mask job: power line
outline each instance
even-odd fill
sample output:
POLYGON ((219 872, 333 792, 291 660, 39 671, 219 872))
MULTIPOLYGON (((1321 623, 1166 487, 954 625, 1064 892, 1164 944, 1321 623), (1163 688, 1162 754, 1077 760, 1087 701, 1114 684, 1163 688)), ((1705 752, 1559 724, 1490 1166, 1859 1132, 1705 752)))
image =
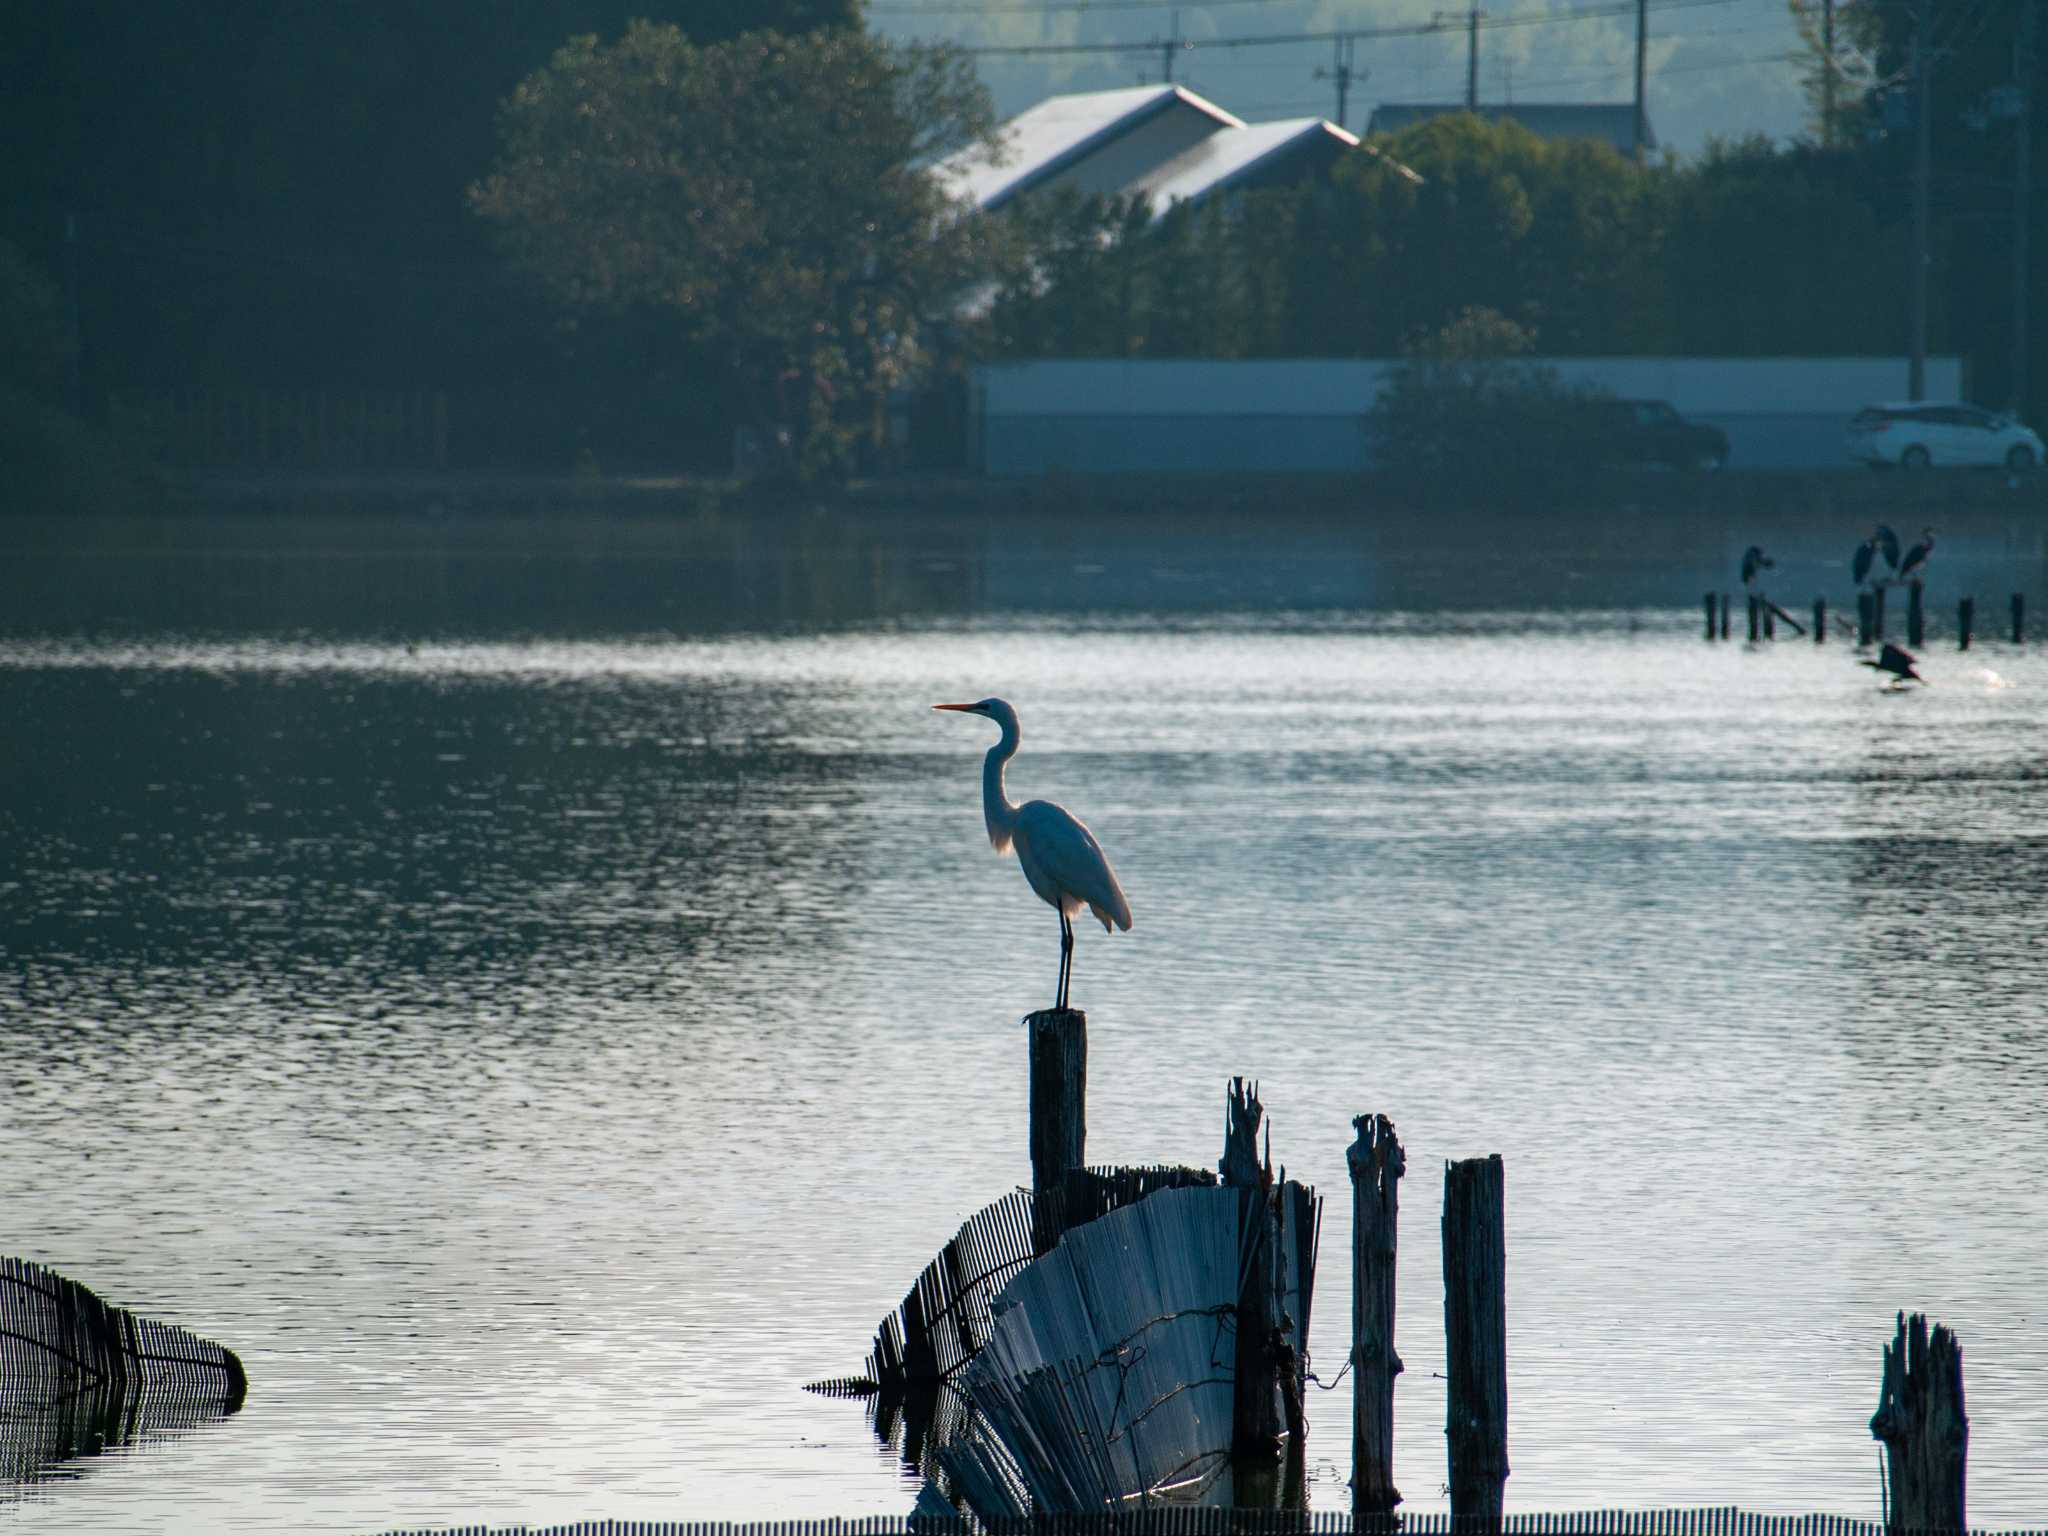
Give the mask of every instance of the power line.
MULTIPOLYGON (((1384 27, 1255 34, 1209 39, 1181 38, 1182 49, 1230 49, 1316 42, 1332 42, 1345 37, 1372 39, 1423 36, 1451 30, 1446 24, 1434 21, 1384 27)), ((969 56, 1033 56, 1148 51, 1160 47, 1160 39, 1139 41, 964 45, 958 51, 969 56)), ((1505 27, 1559 25, 1636 14, 1639 0, 1621 0, 1565 12, 1537 13, 1483 19, 1476 25, 1489 31, 1505 27)), ((1741 3, 1741 0, 1661 0, 1648 8, 1660 12, 1741 3)))
POLYGON ((866 15, 927 16, 1031 14, 1083 15, 1092 12, 1165 9, 1199 10, 1238 5, 1276 6, 1298 4, 1300 0, 1000 0, 987 4, 974 4, 969 0, 938 0, 931 4, 877 4, 864 7, 866 15))

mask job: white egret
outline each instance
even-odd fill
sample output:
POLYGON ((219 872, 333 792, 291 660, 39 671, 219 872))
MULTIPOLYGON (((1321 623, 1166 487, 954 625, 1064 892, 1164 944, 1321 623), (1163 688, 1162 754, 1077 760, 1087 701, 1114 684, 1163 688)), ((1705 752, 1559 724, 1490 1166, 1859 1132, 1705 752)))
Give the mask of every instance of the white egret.
POLYGON ((1074 939, 1071 918, 1086 906, 1109 932, 1113 926, 1128 931, 1132 926, 1130 907, 1109 860, 1089 829, 1063 806, 1037 799, 1018 806, 1008 799, 1004 782, 1005 765, 1017 750, 1021 737, 1016 709, 998 697, 971 703, 934 705, 935 709, 977 714, 995 722, 1002 732, 999 741, 987 751, 983 771, 983 807, 988 836, 998 856, 1014 848, 1030 887, 1060 915, 1061 957, 1056 1008, 1068 1008, 1074 939))

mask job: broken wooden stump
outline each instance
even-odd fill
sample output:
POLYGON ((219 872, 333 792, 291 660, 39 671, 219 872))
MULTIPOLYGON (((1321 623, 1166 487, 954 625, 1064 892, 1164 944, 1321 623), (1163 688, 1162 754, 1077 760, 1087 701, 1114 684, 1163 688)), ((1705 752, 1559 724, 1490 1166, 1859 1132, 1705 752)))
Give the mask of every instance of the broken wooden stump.
POLYGON ((1968 1435, 1960 1345, 1948 1327, 1936 1325, 1930 1338, 1926 1316, 1915 1313, 1909 1321, 1903 1312, 1898 1315, 1894 1341, 1885 1348, 1880 1401, 1870 1425, 1873 1438, 1883 1443, 1887 1475, 1889 1528, 1895 1531, 1965 1530, 1965 1477, 1968 1435))
POLYGON ((1085 1166, 1087 1020, 1084 1012, 1069 1008, 1036 1011, 1025 1018, 1029 1052, 1029 1145, 1034 1191, 1043 1193, 1060 1187, 1068 1170, 1085 1166))
POLYGON ((1353 1516, 1391 1514, 1401 1499, 1392 1477, 1394 1379, 1404 1368, 1394 1346, 1398 1201, 1398 1182, 1405 1172, 1405 1158, 1392 1122, 1382 1114, 1354 1119, 1357 1139, 1346 1152, 1353 1192, 1353 1496, 1353 1516))
POLYGON ((1866 647, 1872 643, 1876 627, 1876 600, 1873 592, 1861 591, 1858 595, 1857 645, 1866 647))
POLYGON ((1442 1234, 1448 1390, 1447 1429, 1451 1509, 1462 1533, 1501 1530, 1505 1482, 1508 1475, 1505 1336, 1504 1166, 1500 1155, 1446 1163, 1442 1234))
POLYGON ((1965 597, 1959 600, 1958 611, 1958 650, 1969 650, 1973 638, 1974 616, 1974 598, 1965 597))
POLYGON ((1282 1459, 1286 1418, 1280 1383, 1283 1372, 1283 1339, 1278 1219, 1270 1160, 1261 1160, 1258 1147, 1263 1111, 1255 1085, 1233 1077, 1227 1096, 1225 1147, 1219 1170, 1225 1185, 1237 1190, 1241 1204, 1241 1230, 1244 1248, 1236 1320, 1232 1452, 1233 1461, 1270 1466, 1282 1459))
POLYGON ((1923 583, 1916 580, 1908 585, 1907 642, 1909 646, 1918 647, 1924 643, 1923 583))

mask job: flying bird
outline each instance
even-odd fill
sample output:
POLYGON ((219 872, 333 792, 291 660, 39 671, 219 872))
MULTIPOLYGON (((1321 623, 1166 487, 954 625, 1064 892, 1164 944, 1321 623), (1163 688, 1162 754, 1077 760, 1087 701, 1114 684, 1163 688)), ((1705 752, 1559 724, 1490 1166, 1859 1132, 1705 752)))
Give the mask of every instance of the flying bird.
POLYGON ((1902 648, 1888 642, 1883 644, 1879 657, 1875 660, 1862 660, 1859 664, 1888 674, 1898 683, 1910 680, 1925 684, 1926 680, 1916 670, 1917 658, 1902 648))
POLYGON ((1933 528, 1923 528, 1922 540, 1908 549, 1898 565, 1896 580, 1906 583, 1923 580, 1925 571, 1934 549, 1935 540, 1933 528))
POLYGON ((977 714, 998 724, 1002 736, 988 751, 983 766, 983 811, 989 839, 999 855, 1014 849, 1030 887, 1060 915, 1061 956, 1055 1008, 1068 1008, 1074 938, 1071 920, 1085 905, 1109 932, 1114 927, 1127 931, 1133 926, 1130 908, 1110 861, 1088 828, 1063 806, 1037 799, 1019 806, 1009 801, 1004 782, 1005 766, 1018 749, 1021 736, 1016 710, 1004 699, 988 698, 972 703, 934 705, 935 709, 977 714))
POLYGON ((1744 553, 1741 563, 1741 577, 1746 590, 1756 592, 1762 571, 1774 567, 1775 561, 1767 556, 1760 547, 1752 545, 1744 553))

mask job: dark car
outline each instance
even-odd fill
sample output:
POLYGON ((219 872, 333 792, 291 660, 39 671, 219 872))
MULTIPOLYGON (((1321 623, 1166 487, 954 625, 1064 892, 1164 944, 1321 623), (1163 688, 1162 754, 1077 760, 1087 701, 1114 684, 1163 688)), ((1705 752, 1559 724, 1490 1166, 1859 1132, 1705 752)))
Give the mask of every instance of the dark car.
POLYGON ((1612 400, 1599 403, 1609 451, 1616 462, 1683 468, 1721 468, 1730 456, 1727 435, 1715 426, 1687 421, 1670 403, 1659 400, 1612 400))

